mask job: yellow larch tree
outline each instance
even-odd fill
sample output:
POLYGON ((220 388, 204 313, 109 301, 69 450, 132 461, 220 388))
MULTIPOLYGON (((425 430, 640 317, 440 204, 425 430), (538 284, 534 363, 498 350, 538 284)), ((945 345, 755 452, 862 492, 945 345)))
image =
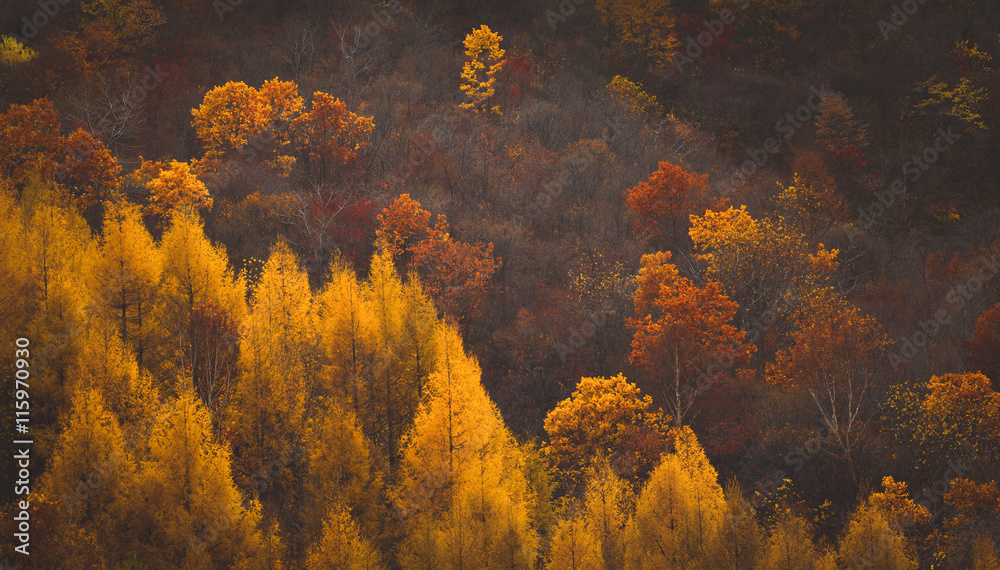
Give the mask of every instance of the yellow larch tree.
POLYGON ((375 342, 374 318, 362 284, 349 262, 342 257, 336 257, 331 265, 329 275, 324 288, 317 298, 317 321, 324 360, 320 378, 320 394, 329 397, 334 397, 352 408, 355 416, 360 416, 367 394, 366 374, 374 358, 375 342))
POLYGON ((189 391, 167 403, 157 416, 148 444, 148 459, 142 462, 126 508, 130 531, 122 542, 133 544, 139 559, 158 567, 252 567, 275 545, 267 545, 258 528, 260 521, 260 505, 255 501, 245 501, 232 480, 230 454, 226 447, 212 440, 210 418, 197 396, 189 391))
POLYGON ((919 568, 915 549, 904 534, 904 530, 930 521, 930 513, 922 506, 916 505, 906 494, 906 484, 896 483, 890 476, 883 479, 884 492, 872 494, 859 505, 851 516, 838 545, 838 555, 841 567, 853 570, 871 569, 884 570, 902 570, 919 568))
POLYGON ((189 318, 194 307, 208 300, 229 312, 233 318, 242 320, 248 311, 245 305, 246 283, 243 276, 235 276, 228 264, 228 258, 224 247, 212 244, 205 236, 202 221, 196 213, 188 212, 175 215, 161 240, 161 251, 163 255, 163 279, 165 303, 181 313, 185 318, 189 318))
POLYGON ((545 568, 549 570, 601 570, 605 567, 600 543, 587 527, 586 519, 580 512, 578 502, 572 501, 564 507, 562 517, 556 527, 552 536, 545 568))
POLYGON ((86 389, 94 389, 100 394, 104 403, 122 425, 132 428, 154 413, 158 395, 151 376, 138 365, 134 352, 121 340, 116 321, 106 315, 97 314, 88 320, 84 328, 79 332, 81 349, 71 357, 67 369, 67 382, 69 393, 76 393, 86 389))
POLYGON ((503 37, 492 31, 488 26, 482 25, 479 29, 475 29, 466 36, 464 43, 467 60, 463 67, 461 88, 468 102, 461 104, 461 108, 472 109, 478 112, 489 111, 500 115, 499 105, 489 105, 489 101, 495 94, 496 76, 505 64, 505 50, 499 47, 503 37))
POLYGON ((304 567, 310 570, 325 570, 334 568, 345 570, 375 570, 386 568, 379 552, 370 542, 363 537, 357 524, 352 518, 346 506, 336 501, 324 519, 322 535, 315 545, 308 550, 304 567))
POLYGON ((155 321, 155 307, 159 300, 162 274, 162 256, 144 225, 138 207, 124 202, 108 204, 105 214, 98 256, 91 275, 92 281, 90 289, 95 298, 95 303, 102 314, 116 321, 122 338, 136 353, 139 365, 143 366, 147 350, 154 342, 159 327, 155 321))
POLYGON ((304 439, 304 451, 308 466, 300 512, 306 534, 312 541, 320 537, 327 511, 343 508, 354 515, 365 529, 370 531, 376 528, 385 514, 378 509, 383 483, 381 474, 376 471, 370 441, 363 434, 352 411, 339 401, 327 398, 323 401, 316 417, 310 420, 304 439))
POLYGON ((232 361, 235 357, 237 344, 235 325, 243 320, 247 311, 245 302, 246 286, 243 276, 233 276, 224 247, 212 245, 204 234, 202 223, 197 213, 177 211, 161 241, 161 251, 163 255, 163 295, 162 322, 165 335, 170 339, 162 344, 165 350, 157 375, 177 380, 179 390, 184 386, 193 387, 209 410, 218 434, 236 371, 232 361))
POLYGON ((833 552, 822 553, 814 543, 812 530, 807 520, 787 508, 783 508, 779 514, 767 540, 761 564, 765 568, 779 570, 824 570, 836 568, 833 552))
POLYGON ((53 199, 59 194, 53 186, 34 178, 26 184, 21 194, 21 205, 25 213, 25 232, 22 243, 21 275, 31 281, 30 294, 25 291, 23 301, 32 301, 34 312, 24 310, 23 317, 32 317, 25 330, 34 345, 45 347, 44 360, 37 361, 32 374, 35 380, 32 387, 32 395, 36 403, 31 414, 39 418, 55 419, 58 410, 68 407, 70 395, 66 389, 68 365, 72 357, 82 349, 82 333, 86 322, 88 301, 86 279, 96 251, 87 223, 67 200, 53 199))
POLYGON ((103 536, 110 537, 119 522, 116 518, 124 490, 130 486, 135 473, 135 461, 128 449, 118 420, 105 406, 99 392, 91 388, 82 388, 73 397, 71 410, 63 430, 59 435, 50 465, 43 477, 43 490, 45 494, 60 500, 67 518, 77 524, 86 525, 103 536))
POLYGON ((626 562, 633 529, 633 516, 636 498, 632 487, 615 473, 608 461, 600 459, 588 468, 586 475, 587 481, 582 501, 582 516, 586 530, 598 547, 599 556, 604 568, 613 568, 622 567, 626 562))
POLYGON ((250 478, 275 458, 290 456, 301 437, 304 426, 306 398, 316 366, 316 341, 312 296, 307 277, 294 254, 285 243, 279 243, 273 249, 256 286, 249 314, 244 320, 239 359, 240 376, 233 395, 228 421, 238 452, 237 473, 250 478))
POLYGON ((365 297, 372 319, 372 330, 375 349, 375 358, 369 373, 369 400, 365 416, 368 434, 376 445, 385 449, 390 462, 394 464, 397 459, 398 441, 412 416, 403 410, 416 408, 416 388, 406 384, 402 368, 404 309, 404 285, 388 252, 381 248, 372 258, 369 278, 365 287, 365 297))
POLYGON ((437 312, 432 302, 415 273, 411 273, 403 287, 403 319, 401 335, 402 346, 400 356, 404 379, 411 404, 407 415, 412 417, 416 410, 416 405, 423 399, 423 390, 438 355, 437 337, 434 333, 438 323, 437 312))
POLYGON ((524 473, 524 456, 480 383, 480 369, 475 359, 465 354, 458 332, 449 325, 437 330, 440 355, 428 382, 428 394, 415 419, 413 427, 405 437, 398 477, 399 483, 391 492, 393 504, 404 521, 406 535, 401 554, 403 568, 460 568, 483 567, 530 568, 534 563, 538 540, 530 515, 535 498, 524 473))
POLYGON ((630 558, 641 567, 654 568, 708 565, 712 559, 710 547, 720 542, 721 525, 725 524, 726 504, 724 494, 717 481, 717 473, 709 463, 690 428, 684 427, 679 430, 674 453, 667 454, 650 476, 637 501, 635 520, 635 537, 630 558))
POLYGON ((707 558, 713 567, 749 570, 760 567, 764 548, 764 534, 757 520, 755 510, 744 498, 740 485, 733 480, 724 489, 725 500, 724 521, 720 527, 714 542, 710 544, 707 558))

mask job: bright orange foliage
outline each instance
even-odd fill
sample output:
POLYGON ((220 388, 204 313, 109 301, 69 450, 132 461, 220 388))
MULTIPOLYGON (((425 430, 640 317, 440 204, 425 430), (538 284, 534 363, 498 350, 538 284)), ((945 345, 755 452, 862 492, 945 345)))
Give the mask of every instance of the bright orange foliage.
POLYGON ((648 181, 639 182, 636 186, 626 191, 626 202, 638 218, 639 225, 661 238, 677 239, 679 219, 682 224, 686 217, 704 207, 707 202, 708 175, 697 175, 689 173, 678 166, 666 161, 661 161, 658 170, 650 175, 648 181))
POLYGON ((978 370, 993 381, 995 388, 1000 386, 1000 303, 998 303, 981 315, 977 321, 973 336, 965 345, 969 352, 969 369, 974 371, 978 370))
POLYGON ((58 167, 63 176, 62 181, 79 200, 78 205, 83 208, 110 198, 120 189, 121 181, 118 176, 121 170, 117 160, 101 142, 82 129, 78 129, 65 138, 66 158, 58 167))
POLYGON ((308 150, 311 169, 324 178, 329 174, 328 168, 333 165, 343 165, 357 158, 359 152, 370 145, 368 138, 374 129, 373 118, 360 116, 348 110, 343 102, 325 93, 315 92, 310 111, 297 118, 293 124, 297 135, 308 150))
POLYGON ((433 299, 438 310, 458 318, 460 324, 465 325, 471 317, 479 311, 496 272, 503 260, 493 256, 493 243, 468 244, 451 238, 446 217, 438 215, 436 225, 429 226, 430 212, 422 209, 420 203, 403 194, 377 216, 381 226, 375 233, 394 259, 418 271, 426 291, 433 299))
POLYGON ((671 255, 668 251, 644 256, 637 281, 639 286, 634 296, 635 317, 628 320, 629 327, 635 330, 630 361, 648 374, 676 424, 680 426, 698 394, 706 387, 696 385, 715 381, 718 373, 710 373, 719 364, 730 365, 734 362, 746 362, 756 348, 751 344, 744 344, 745 333, 731 324, 738 305, 723 294, 719 282, 710 281, 701 289, 679 274, 675 266, 669 263, 671 255), (707 376, 701 371, 710 370, 707 376))
POLYGON ((431 213, 426 210, 422 209, 420 203, 410 198, 410 194, 402 194, 397 198, 377 216, 380 226, 376 231, 377 238, 384 243, 388 252, 397 260, 417 243, 427 238, 431 213))
POLYGON ((451 239, 446 233, 442 237, 427 239, 413 247, 413 264, 421 275, 426 291, 435 301, 440 311, 458 317, 460 323, 467 324, 470 317, 479 312, 492 282, 493 277, 503 260, 493 256, 493 244, 470 244, 451 239))

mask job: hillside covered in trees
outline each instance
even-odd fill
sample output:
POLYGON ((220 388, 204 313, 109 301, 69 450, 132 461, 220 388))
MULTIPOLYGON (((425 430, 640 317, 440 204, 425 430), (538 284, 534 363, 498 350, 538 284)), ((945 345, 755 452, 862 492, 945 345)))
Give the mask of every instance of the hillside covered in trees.
POLYGON ((1000 569, 1000 8, 994 0, 469 0, 12 0, 0 5, 0 361, 8 379, 3 414, 3 566, 20 568, 476 568, 1000 569))

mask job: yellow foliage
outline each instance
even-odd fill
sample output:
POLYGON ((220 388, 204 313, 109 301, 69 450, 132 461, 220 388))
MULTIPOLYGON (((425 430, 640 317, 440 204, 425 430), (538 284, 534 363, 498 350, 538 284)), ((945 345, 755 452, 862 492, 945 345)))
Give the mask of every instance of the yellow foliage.
POLYGON ((550 546, 546 568, 550 570, 603 570, 604 566, 600 543, 596 539, 588 530, 584 517, 577 514, 570 514, 559 522, 555 530, 550 546))
POLYGON ((440 352, 435 369, 428 379, 428 395, 404 441, 398 486, 390 492, 394 505, 406 522, 407 534, 401 557, 403 567, 467 568, 488 566, 491 561, 502 560, 506 567, 531 568, 538 542, 531 518, 534 498, 524 472, 525 458, 480 383, 480 369, 475 359, 465 354, 459 335, 453 327, 443 326, 437 331, 440 352))
POLYGON ((95 389, 101 396, 103 401, 123 425, 133 426, 152 415, 158 397, 149 374, 140 368, 133 353, 122 341, 113 321, 98 314, 89 321, 81 336, 81 349, 70 361, 67 375, 71 393, 86 389, 95 389))
POLYGON ((848 523, 844 536, 840 539, 838 553, 841 566, 851 570, 865 570, 873 568, 879 570, 895 570, 914 569, 918 567, 912 548, 905 537, 899 532, 898 527, 887 520, 879 507, 867 500, 855 512, 848 523))
POLYGON ((811 528, 805 519, 789 510, 784 510, 777 519, 768 539, 762 561, 762 568, 781 570, 819 570, 826 567, 821 562, 823 557, 814 545, 811 528))
POLYGON ((623 100, 630 108, 634 113, 640 113, 653 114, 662 110, 657 101, 656 97, 647 93, 637 84, 620 75, 616 75, 607 87, 623 100))
POLYGON ((140 560, 161 560, 165 563, 185 567, 247 567, 262 553, 263 540, 257 527, 260 522, 259 504, 254 501, 247 506, 233 482, 230 470, 230 455, 226 447, 212 441, 210 416, 193 393, 188 392, 167 403, 157 417, 148 443, 149 457, 141 464, 127 510, 130 521, 130 538, 135 544, 140 560))
POLYGON ((131 484, 135 462, 126 449, 121 428, 114 414, 107 410, 99 392, 91 388, 81 387, 73 397, 71 411, 64 430, 59 436, 50 466, 44 475, 43 486, 46 494, 60 499, 69 519, 77 523, 91 523, 104 532, 111 530, 110 525, 114 524, 119 501, 124 500, 123 489, 131 484))
POLYGON ((159 287, 162 275, 162 256, 145 227, 137 206, 123 202, 107 204, 99 251, 91 276, 90 290, 95 297, 98 308, 104 316, 117 322, 121 338, 135 351, 140 367, 144 364, 145 351, 154 342, 152 337, 160 332, 155 319, 155 306, 160 295, 159 287))
POLYGON ((354 511, 369 528, 374 528, 378 521, 374 520, 382 483, 381 478, 373 470, 370 448, 371 444, 361 431, 354 414, 335 401, 328 401, 310 423, 305 436, 305 451, 308 462, 308 471, 304 484, 306 494, 303 498, 301 511, 307 533, 319 535, 319 527, 327 510, 343 508, 354 511))
POLYGON ((213 246, 205 236, 201 220, 197 213, 180 211, 175 213, 161 241, 161 251, 163 255, 163 298, 162 321, 165 335, 171 339, 164 344, 163 366, 158 373, 168 376, 189 379, 194 375, 189 325, 195 307, 208 303, 220 308, 235 322, 241 322, 247 311, 245 300, 246 284, 242 276, 234 278, 225 250, 220 246, 213 246))
POLYGON ((663 451, 666 437, 668 418, 664 418, 661 413, 650 410, 652 402, 651 396, 642 396, 638 388, 620 374, 611 378, 582 378, 570 398, 562 401, 546 417, 544 426, 549 436, 549 444, 545 451, 565 483, 571 486, 593 459, 599 455, 613 456, 621 475, 634 478, 645 474, 663 451), (639 431, 653 435, 661 444, 648 449, 630 450, 628 443, 639 431), (656 456, 643 455, 644 451, 656 456))
POLYGON ((671 0, 597 0, 595 6, 603 21, 608 27, 612 37, 619 48, 643 70, 662 71, 671 65, 671 57, 680 45, 673 30, 675 20, 670 12, 671 0))
POLYGON ((377 549, 361 536, 358 526, 351 516, 346 506, 338 502, 330 509, 329 515, 324 519, 322 537, 308 552, 305 567, 311 570, 341 569, 346 570, 373 570, 385 567, 377 549))
POLYGON ((258 282, 249 313, 245 319, 240 347, 239 366, 241 376, 233 395, 230 418, 236 446, 241 452, 237 461, 241 473, 248 476, 278 457, 287 456, 301 435, 304 424, 305 401, 315 364, 316 343, 312 296, 307 277, 295 256, 285 243, 280 243, 274 247, 258 282))
POLYGON ((505 63, 505 51, 498 46, 503 38, 498 34, 492 32, 488 26, 482 25, 479 29, 475 29, 466 36, 464 43, 467 60, 463 68, 461 89, 466 96, 468 102, 461 104, 462 108, 473 109, 477 112, 488 110, 494 113, 500 114, 499 106, 487 107, 487 101, 495 95, 496 74, 500 71, 505 63))
POLYGON ((0 42, 0 65, 12 68, 21 65, 30 61, 37 56, 37 52, 25 46, 12 36, 4 36, 0 42))
POLYGON ((147 187, 150 192, 148 210, 150 214, 167 217, 175 211, 191 212, 201 208, 211 208, 212 200, 209 196, 208 188, 191 171, 190 166, 186 163, 173 160, 159 171, 158 175, 148 182, 147 187))

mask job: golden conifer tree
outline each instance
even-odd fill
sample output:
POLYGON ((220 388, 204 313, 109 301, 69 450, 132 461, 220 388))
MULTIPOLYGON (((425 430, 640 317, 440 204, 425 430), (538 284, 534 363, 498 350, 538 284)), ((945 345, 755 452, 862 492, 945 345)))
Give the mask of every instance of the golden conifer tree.
POLYGON ((352 408, 355 415, 360 416, 367 397, 366 374, 374 358, 375 346, 374 318, 362 285, 350 264, 343 257, 337 257, 330 266, 330 275, 322 292, 318 298, 318 328, 324 353, 324 367, 320 378, 322 395, 335 397, 352 408))
POLYGON ((135 352, 140 366, 144 365, 145 352, 154 344, 158 328, 155 319, 155 306, 158 301, 160 283, 162 275, 162 257, 143 223, 138 207, 124 202, 118 202, 107 205, 103 226, 99 254, 93 269, 91 290, 95 296, 98 308, 106 316, 116 321, 122 338, 135 352))
POLYGON ((464 43, 467 60, 463 68, 461 89, 466 95, 467 103, 460 104, 462 108, 474 109, 477 113, 484 110, 499 114, 500 110, 498 105, 489 106, 488 102, 495 94, 496 76, 505 64, 505 51, 498 46, 503 38, 498 34, 492 32, 488 26, 482 25, 479 29, 475 29, 466 36, 464 43))
POLYGON ((118 511, 117 502, 125 499, 122 492, 132 484, 135 462, 125 443, 122 430, 116 417, 106 408, 98 391, 91 388, 82 388, 73 397, 71 411, 65 428, 59 436, 50 466, 44 475, 43 488, 46 494, 60 501, 68 518, 75 523, 90 525, 92 529, 105 533, 111 531, 116 523, 114 516, 118 511))
POLYGON ((357 524, 352 518, 346 506, 338 502, 331 507, 329 515, 323 520, 322 538, 307 552, 306 567, 310 570, 323 570, 335 568, 346 570, 374 570, 384 568, 380 553, 366 540, 362 537, 357 524))
POLYGON ((391 492, 394 505, 405 522, 407 536, 402 549, 401 560, 405 568, 437 567, 446 568, 483 567, 488 564, 514 568, 529 568, 533 563, 537 546, 537 538, 530 516, 534 498, 524 474, 524 457, 480 384, 480 369, 475 359, 465 354, 460 338, 454 328, 446 326, 437 331, 440 356, 428 382, 428 395, 404 441, 398 484, 391 492))
POLYGON ((305 453, 308 464, 308 471, 304 482, 305 494, 301 502, 301 515, 307 534, 311 537, 318 537, 322 528, 325 514, 328 510, 342 507, 354 513, 365 528, 369 530, 377 528, 380 518, 386 516, 377 508, 383 486, 381 475, 375 471, 370 442, 363 434, 352 411, 337 400, 326 398, 316 417, 311 420, 305 436, 305 453))
POLYGON ((259 503, 244 501, 232 480, 229 453, 225 447, 212 441, 210 418, 194 393, 186 392, 168 403, 157 416, 148 444, 149 458, 141 465, 128 509, 130 519, 128 539, 134 544, 140 560, 147 560, 154 566, 208 567, 233 567, 250 566, 255 559, 266 556, 265 542, 257 527, 260 521, 259 503))
POLYGON ((229 420, 238 451, 237 472, 249 478, 278 457, 289 457, 302 434, 306 401, 310 388, 309 383, 316 367, 316 346, 313 305, 307 276, 286 244, 280 243, 275 246, 256 286, 250 312, 244 322, 244 333, 241 341, 239 363, 240 377, 234 392, 229 420))

